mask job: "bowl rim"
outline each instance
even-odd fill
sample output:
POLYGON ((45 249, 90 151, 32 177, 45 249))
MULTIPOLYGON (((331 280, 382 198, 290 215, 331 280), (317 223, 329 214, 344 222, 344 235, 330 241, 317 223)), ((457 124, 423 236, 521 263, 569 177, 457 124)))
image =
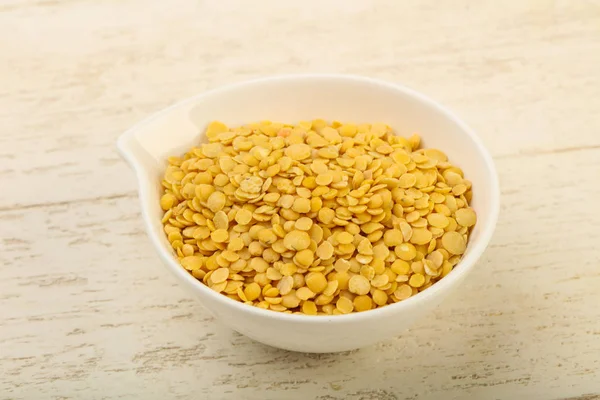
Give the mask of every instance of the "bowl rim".
MULTIPOLYGON (((497 223, 500 206, 500 193, 499 182, 493 159, 475 132, 454 113, 444 106, 421 93, 404 85, 359 75, 337 74, 287 74, 264 77, 236 82, 215 88, 177 102, 153 114, 137 123, 120 135, 117 141, 117 149, 136 174, 141 210, 147 234, 163 262, 174 275, 190 289, 203 295, 208 296, 226 307, 232 307, 238 311, 262 318, 299 323, 322 324, 360 322, 395 314, 412 309, 449 289, 452 285, 460 283, 461 279, 470 271, 481 256, 491 240, 497 223), (461 266, 427 289, 405 300, 372 310, 340 315, 321 315, 315 316, 300 314, 288 314, 260 308, 237 301, 214 291, 187 272, 176 260, 152 228, 153 224, 148 208, 151 189, 148 177, 131 147, 132 143, 137 141, 136 137, 150 124, 179 108, 217 94, 232 92, 248 86, 259 86, 263 84, 303 80, 307 81, 322 80, 333 80, 343 83, 355 83, 366 84, 399 92, 422 103, 456 124, 474 144, 483 160, 488 172, 488 186, 490 194, 490 202, 489 223, 483 227, 477 242, 473 243, 469 253, 456 264, 461 266)), ((208 305, 203 305, 210 311, 208 305)))

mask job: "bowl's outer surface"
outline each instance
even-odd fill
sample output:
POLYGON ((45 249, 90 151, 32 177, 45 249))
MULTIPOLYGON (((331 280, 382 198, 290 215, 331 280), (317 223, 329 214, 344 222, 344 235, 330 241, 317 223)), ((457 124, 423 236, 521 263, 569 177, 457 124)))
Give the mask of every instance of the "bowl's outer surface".
POLYGON ((203 94, 174 105, 137 125, 122 135, 118 144, 119 150, 136 172, 139 183, 142 211, 149 236, 166 265, 184 285, 193 291, 210 312, 224 323, 237 331, 263 343, 290 350, 310 352, 328 352, 355 349, 398 335, 417 318, 426 314, 451 290, 455 289, 471 269, 489 242, 496 223, 499 207, 499 187, 492 159, 474 134, 458 119, 442 107, 410 89, 366 78, 342 76, 317 75, 313 76, 292 76, 264 79, 230 86, 203 94), (179 266, 163 233, 161 221, 162 212, 159 206, 160 182, 168 156, 181 154, 204 140, 203 133, 209 121, 220 120, 231 126, 263 120, 291 123, 316 118, 349 122, 383 122, 389 124, 398 135, 420 134, 424 146, 439 148, 448 154, 450 160, 464 170, 466 178, 473 182, 473 207, 478 215, 478 222, 472 233, 466 254, 453 272, 425 291, 403 302, 372 311, 344 316, 314 317, 281 314, 244 305, 214 292, 198 282, 179 266))

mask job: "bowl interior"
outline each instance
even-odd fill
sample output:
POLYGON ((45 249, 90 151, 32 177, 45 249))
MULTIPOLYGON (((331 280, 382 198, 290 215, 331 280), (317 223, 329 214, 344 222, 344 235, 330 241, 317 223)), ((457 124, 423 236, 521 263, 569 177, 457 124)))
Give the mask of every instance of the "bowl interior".
POLYGON ((398 135, 420 134, 425 147, 435 147, 444 151, 453 163, 463 169, 466 178, 473 182, 473 207, 478 215, 478 223, 473 231, 466 254, 454 273, 466 264, 470 268, 487 244, 496 221, 498 205, 498 190, 495 172, 491 159, 476 137, 461 122, 440 106, 421 95, 408 89, 364 78, 329 76, 307 76, 274 78, 235 85, 203 94, 172 106, 131 129, 120 138, 119 146, 129 160, 134 159, 140 185, 140 196, 150 236, 163 245, 165 251, 170 251, 170 247, 162 231, 161 219, 162 211, 159 206, 160 182, 168 156, 181 154, 204 140, 203 131, 210 121, 219 120, 231 126, 263 120, 291 123, 318 118, 360 123, 382 122, 389 124, 398 135), (485 243, 477 244, 483 238, 485 243))

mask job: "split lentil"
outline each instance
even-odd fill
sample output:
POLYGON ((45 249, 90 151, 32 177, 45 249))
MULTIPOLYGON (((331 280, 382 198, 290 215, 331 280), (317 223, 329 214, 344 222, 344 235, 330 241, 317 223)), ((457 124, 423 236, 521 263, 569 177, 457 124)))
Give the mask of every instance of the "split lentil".
POLYGON ((210 123, 206 131, 208 142, 193 148, 182 157, 170 157, 162 180, 163 192, 160 203, 165 234, 181 264, 190 274, 214 290, 235 300, 274 311, 312 315, 336 315, 369 310, 404 300, 429 287, 450 273, 466 250, 470 232, 477 220, 476 212, 468 206, 472 196, 471 185, 460 168, 451 164, 443 152, 436 149, 420 149, 420 139, 416 134, 409 138, 396 136, 386 124, 347 124, 314 120, 291 125, 267 121, 231 128, 220 122, 210 123))

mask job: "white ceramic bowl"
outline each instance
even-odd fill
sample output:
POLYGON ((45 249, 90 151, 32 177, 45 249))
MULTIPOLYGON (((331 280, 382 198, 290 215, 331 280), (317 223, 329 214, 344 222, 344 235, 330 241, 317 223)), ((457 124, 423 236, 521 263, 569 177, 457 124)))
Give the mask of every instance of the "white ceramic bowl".
POLYGON ((137 174, 142 214, 149 237, 166 266, 184 286, 191 290, 214 316, 233 329, 262 343, 285 349, 306 352, 334 352, 360 348, 398 335, 418 318, 425 317, 449 293, 457 288, 474 266, 488 244, 495 227, 499 210, 499 186, 492 159, 474 132, 448 110, 415 91, 393 84, 362 77, 331 75, 302 75, 274 77, 235 84, 207 92, 173 105, 128 130, 118 139, 118 149, 137 174), (221 120, 230 126, 263 120, 270 120, 290 123, 317 118, 356 122, 385 122, 401 135, 420 134, 426 147, 437 147, 446 152, 452 161, 465 171, 465 176, 473 182, 473 207, 478 215, 478 222, 472 233, 464 258, 450 274, 428 289, 404 301, 371 311, 338 316, 316 316, 290 315, 261 309, 237 302, 213 291, 196 280, 181 267, 172 252, 161 226, 160 182, 168 156, 180 154, 202 141, 204 128, 213 120, 221 120))

